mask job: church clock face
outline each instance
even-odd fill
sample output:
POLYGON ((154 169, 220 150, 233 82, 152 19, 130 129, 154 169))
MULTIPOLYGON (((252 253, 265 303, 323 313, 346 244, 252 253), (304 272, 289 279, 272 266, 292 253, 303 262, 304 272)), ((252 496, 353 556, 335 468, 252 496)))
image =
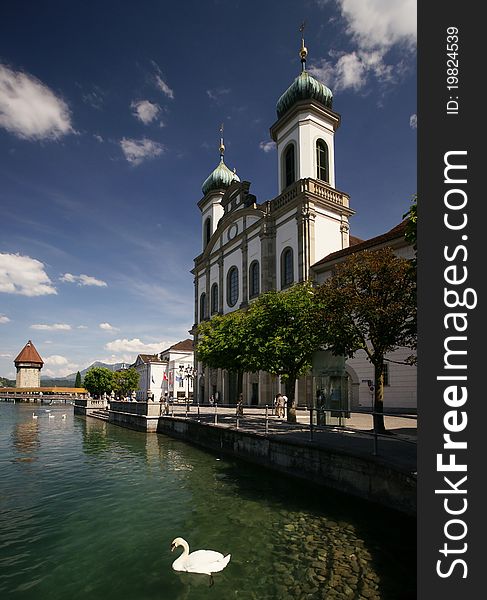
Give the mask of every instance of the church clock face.
POLYGON ((230 240, 234 238, 237 235, 238 231, 238 225, 236 224, 232 224, 228 231, 228 239, 230 240))

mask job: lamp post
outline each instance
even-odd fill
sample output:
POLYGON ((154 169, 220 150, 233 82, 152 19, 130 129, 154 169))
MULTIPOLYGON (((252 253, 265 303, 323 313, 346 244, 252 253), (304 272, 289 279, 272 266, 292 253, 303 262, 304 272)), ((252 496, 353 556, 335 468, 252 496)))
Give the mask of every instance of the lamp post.
MULTIPOLYGON (((188 395, 187 400, 187 411, 191 410, 190 409, 189 405, 190 391, 190 386, 193 390, 193 381, 196 376, 197 371, 194 367, 189 365, 185 367, 181 364, 179 367, 179 377, 187 380, 187 391, 188 395)), ((194 389, 192 393, 194 393, 194 389)))

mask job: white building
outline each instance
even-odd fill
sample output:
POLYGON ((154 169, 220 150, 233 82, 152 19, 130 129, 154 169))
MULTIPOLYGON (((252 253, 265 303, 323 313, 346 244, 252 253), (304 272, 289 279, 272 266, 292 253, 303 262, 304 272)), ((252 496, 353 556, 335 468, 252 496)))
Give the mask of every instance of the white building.
POLYGON ((137 391, 137 400, 145 400, 153 398, 157 402, 164 398, 174 398, 180 400, 193 399, 194 356, 192 339, 186 339, 175 344, 158 354, 153 355, 139 354, 133 366, 139 374, 139 387, 137 391))
MULTIPOLYGON (((405 359, 413 353, 410 348, 400 348, 386 356, 384 379, 384 411, 408 411, 417 407, 417 370, 415 366, 405 364, 405 359)), ((312 279, 318 284, 322 283, 331 275, 334 267, 352 254, 366 250, 376 250, 386 247, 391 247, 397 256, 411 260, 414 256, 414 250, 404 237, 407 221, 403 221, 386 233, 364 241, 350 236, 351 244, 348 248, 337 251, 326 256, 311 267, 310 271, 312 279)), ((350 409, 365 408, 372 409, 374 401, 374 367, 367 358, 364 350, 359 350, 352 359, 348 359, 345 366, 349 381, 349 405, 350 409)))
POLYGON ((159 355, 139 354, 135 362, 132 366, 139 374, 139 386, 136 392, 136 397, 137 401, 145 401, 152 398, 158 402, 163 391, 163 384, 167 369, 167 363, 161 360, 159 355))
MULTIPOLYGON (((276 106, 277 120, 269 130, 277 148, 278 197, 259 203, 250 192, 250 183, 242 180, 225 165, 223 137, 220 142, 220 162, 202 185, 203 198, 197 203, 201 213, 201 233, 202 253, 194 260, 195 310, 195 326, 216 314, 224 314, 244 307, 261 293, 272 289, 283 290, 298 282, 308 280, 311 275, 310 268, 324 257, 349 248, 349 217, 355 213, 349 206, 349 196, 335 187, 334 135, 340 124, 340 115, 332 110, 332 91, 306 71, 307 52, 303 39, 300 53, 302 68, 301 73, 279 99, 276 106)), ((246 404, 271 404, 274 395, 283 388, 278 379, 267 373, 245 374, 242 382, 237 382, 235 373, 206 368, 198 364, 198 400, 205 403, 212 394, 222 403, 235 403, 241 387, 246 404)), ((297 382, 296 397, 298 404, 307 404, 314 393, 313 377, 308 376, 297 382)))

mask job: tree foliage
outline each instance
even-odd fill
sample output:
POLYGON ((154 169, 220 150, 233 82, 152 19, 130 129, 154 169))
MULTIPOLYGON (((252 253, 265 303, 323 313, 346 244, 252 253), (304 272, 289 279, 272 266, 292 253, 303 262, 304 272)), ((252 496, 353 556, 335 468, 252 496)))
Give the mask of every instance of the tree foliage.
POLYGON ((137 389, 139 385, 139 373, 134 368, 130 368, 114 372, 112 382, 112 388, 117 395, 121 396, 126 396, 137 389))
POLYGON ((76 375, 75 384, 74 388, 81 388, 82 386, 82 381, 80 372, 78 371, 76 375))
POLYGON ((228 370, 252 372, 262 370, 282 377, 285 383, 288 400, 288 421, 296 421, 295 386, 297 378, 309 371, 313 352, 320 347, 319 331, 316 325, 317 314, 312 286, 304 282, 282 292, 270 291, 259 296, 250 306, 247 311, 238 311, 203 322, 198 328, 197 356, 206 366, 223 368, 228 370))
POLYGON ((108 393, 112 390, 113 384, 113 373, 110 369, 103 367, 93 367, 87 371, 84 380, 84 388, 94 396, 101 396, 104 392, 108 393))
MULTIPOLYGON (((317 299, 321 306, 320 326, 324 343, 333 353, 351 357, 360 349, 364 350, 369 361, 375 366, 375 385, 374 412, 383 413, 383 366, 386 353, 401 347, 416 348, 416 294, 415 271, 410 261, 395 255, 392 249, 384 248, 376 251, 366 251, 353 254, 335 268, 334 274, 317 289, 317 299)), ((383 418, 380 414, 375 420, 375 425, 378 430, 384 430, 383 418)))

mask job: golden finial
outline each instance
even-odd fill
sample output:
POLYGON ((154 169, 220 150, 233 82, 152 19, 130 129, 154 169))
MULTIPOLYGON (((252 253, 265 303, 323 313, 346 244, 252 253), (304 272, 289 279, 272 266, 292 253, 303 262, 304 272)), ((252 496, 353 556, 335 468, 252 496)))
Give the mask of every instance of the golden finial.
POLYGON ((301 46, 299 54, 300 54, 301 63, 303 72, 306 68, 306 60, 308 52, 307 48, 305 47, 304 34, 305 25, 305 21, 303 21, 299 29, 301 33, 301 46))
POLYGON ((221 135, 220 140, 220 144, 219 149, 221 161, 223 161, 224 154, 225 150, 223 135, 224 129, 224 124, 222 123, 220 127, 220 133, 221 135))

